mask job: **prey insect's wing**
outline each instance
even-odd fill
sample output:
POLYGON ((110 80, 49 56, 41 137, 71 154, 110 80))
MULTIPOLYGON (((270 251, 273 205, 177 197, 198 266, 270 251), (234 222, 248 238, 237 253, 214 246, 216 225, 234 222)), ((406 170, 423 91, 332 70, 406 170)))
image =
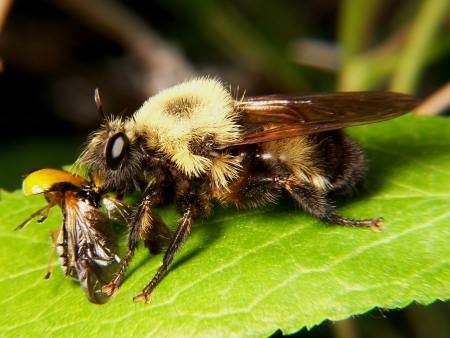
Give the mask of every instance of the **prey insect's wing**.
POLYGON ((239 122, 244 128, 243 136, 239 141, 232 143, 217 145, 221 148, 237 145, 265 142, 354 126, 384 121, 400 116, 412 110, 420 102, 414 96, 400 93, 375 91, 369 92, 319 93, 299 95, 273 95, 257 97, 249 97, 235 102, 235 108, 243 112, 239 122))
POLYGON ((118 199, 112 197, 108 195, 104 195, 106 196, 102 196, 102 203, 105 210, 109 218, 119 223, 119 224, 127 226, 127 225, 132 223, 132 218, 136 208, 118 199))
POLYGON ((63 261, 63 268, 66 268, 66 274, 79 280, 80 283, 87 297, 91 302, 101 304, 105 303, 110 299, 106 294, 99 292, 102 287, 108 283, 119 269, 120 265, 119 250, 116 236, 113 231, 110 219, 103 214, 100 209, 92 205, 88 202, 77 197, 75 193, 67 192, 64 209, 64 219, 65 247, 67 248, 65 265, 63 261))

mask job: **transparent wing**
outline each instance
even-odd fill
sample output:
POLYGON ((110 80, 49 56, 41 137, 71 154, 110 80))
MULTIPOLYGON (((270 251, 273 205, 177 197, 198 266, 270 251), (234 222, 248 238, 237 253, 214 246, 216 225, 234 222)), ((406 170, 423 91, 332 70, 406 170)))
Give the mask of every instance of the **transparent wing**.
POLYGON ((239 122, 244 128, 243 138, 237 142, 219 145, 220 148, 238 145, 264 142, 348 127, 384 121, 403 115, 412 110, 419 103, 418 99, 411 95, 399 93, 374 91, 376 92, 369 92, 316 93, 300 95, 273 95, 257 97, 249 97, 239 101, 235 101, 235 107, 243 112, 239 122))
POLYGON ((68 271, 75 270, 79 281, 86 295, 91 302, 102 304, 108 301, 109 297, 106 294, 99 292, 102 287, 108 283, 118 271, 120 267, 119 248, 117 242, 117 238, 112 229, 112 225, 110 219, 101 212, 100 209, 77 197, 77 193, 67 192, 64 211, 64 225, 67 235, 67 241, 68 271))

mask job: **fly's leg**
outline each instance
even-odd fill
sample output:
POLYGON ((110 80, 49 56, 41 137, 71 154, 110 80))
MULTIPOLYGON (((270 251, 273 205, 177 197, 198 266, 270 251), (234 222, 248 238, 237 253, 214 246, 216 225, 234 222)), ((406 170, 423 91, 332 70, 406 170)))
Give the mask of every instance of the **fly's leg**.
POLYGON ((144 198, 132 217, 128 238, 128 251, 123 260, 122 266, 117 275, 111 282, 103 287, 101 291, 111 297, 118 291, 121 282, 137 247, 140 239, 145 239, 145 244, 151 254, 157 254, 161 252, 161 243, 167 242, 170 237, 170 233, 162 218, 151 212, 151 206, 164 203, 173 199, 175 194, 175 184, 171 175, 167 171, 164 176, 162 173, 160 177, 150 182, 146 189, 144 198))
POLYGON ((282 188, 288 191, 289 193, 305 211, 319 219, 332 224, 336 224, 359 227, 369 227, 375 231, 381 231, 382 222, 382 218, 374 219, 354 220, 337 215, 327 198, 327 191, 320 190, 307 182, 300 182, 296 180, 294 176, 276 164, 276 162, 266 166, 266 171, 253 172, 251 165, 242 173, 241 178, 233 183, 230 187, 230 192, 225 196, 225 200, 232 203, 241 208, 261 206, 275 201, 278 197, 282 188))
POLYGON ((147 303, 151 301, 151 297, 150 295, 153 290, 159 283, 164 273, 167 269, 169 265, 172 261, 174 256, 177 252, 182 244, 188 236, 190 232, 192 217, 192 213, 188 211, 183 217, 179 223, 177 230, 173 237, 164 257, 162 266, 158 270, 156 274, 148 285, 144 288, 142 293, 133 298, 134 301, 138 301, 143 300, 147 303))
POLYGON ((179 250, 183 243, 189 235, 191 229, 192 219, 202 214, 207 214, 210 210, 211 206, 207 200, 198 195, 193 193, 190 193, 181 197, 181 207, 183 211, 183 216, 180 220, 175 233, 172 237, 164 257, 163 263, 149 284, 144 288, 142 292, 133 299, 135 301, 139 301, 143 300, 148 304, 151 300, 151 294, 152 292, 162 279, 163 275, 173 260, 174 256, 179 250))
POLYGON ((151 232, 153 225, 153 220, 154 216, 151 211, 151 202, 148 196, 144 198, 144 199, 133 217, 128 238, 128 248, 129 250, 125 256, 121 267, 115 278, 111 280, 112 281, 100 290, 105 293, 111 298, 118 291, 122 280, 137 247, 140 239, 144 236, 146 232, 151 232))
POLYGON ((280 182, 284 184, 285 188, 304 210, 319 219, 329 223, 357 227, 368 227, 377 232, 382 231, 382 226, 383 222, 382 218, 358 220, 347 218, 337 215, 334 211, 326 196, 326 192, 320 190, 310 185, 300 183, 290 178, 284 179, 280 178, 280 182))

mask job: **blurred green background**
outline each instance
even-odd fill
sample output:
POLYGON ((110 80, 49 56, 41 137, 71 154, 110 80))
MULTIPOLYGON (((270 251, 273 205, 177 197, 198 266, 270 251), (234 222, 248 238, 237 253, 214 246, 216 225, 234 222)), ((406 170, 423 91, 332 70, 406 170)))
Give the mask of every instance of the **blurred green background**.
MULTIPOLYGON (((447 84, 450 78, 450 0, 389 0, 243 1, 145 1, 19 0, 2 2, 0 10, 0 51, 1 65, 0 84, 2 104, 0 119, 0 187, 9 190, 21 188, 21 176, 36 168, 49 167, 57 168, 75 161, 88 134, 97 128, 100 122, 93 99, 94 88, 100 87, 104 108, 107 114, 132 114, 146 98, 158 91, 195 76, 221 77, 238 94, 254 95, 327 91, 390 90, 413 93, 425 100, 447 84)), ((429 307, 412 306, 403 311, 374 310, 369 314, 335 324, 326 322, 309 332, 303 330, 298 336, 325 337, 450 337, 450 312, 448 304, 440 303, 429 307)), ((450 97, 442 94, 439 108, 423 108, 420 113, 447 113, 450 97)))

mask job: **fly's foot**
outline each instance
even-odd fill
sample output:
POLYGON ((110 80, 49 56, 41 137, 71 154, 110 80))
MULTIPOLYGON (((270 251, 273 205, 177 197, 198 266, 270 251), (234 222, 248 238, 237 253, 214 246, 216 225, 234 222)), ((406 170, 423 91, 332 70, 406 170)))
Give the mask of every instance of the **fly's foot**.
POLYGON ((379 232, 383 231, 382 224, 383 226, 383 219, 381 216, 380 218, 372 220, 367 220, 372 222, 369 224, 368 225, 371 229, 377 232, 379 232))
POLYGON ((144 300, 145 303, 150 303, 151 301, 151 295, 143 292, 144 293, 142 293, 138 295, 133 298, 133 301, 137 302, 143 300, 144 300))
POLYGON ((151 293, 152 289, 148 290, 148 287, 146 287, 143 291, 143 292, 133 298, 134 301, 136 302, 144 300, 145 303, 150 303, 151 301, 151 293))
POLYGON ((119 284, 113 281, 108 284, 104 286, 101 288, 101 292, 102 292, 109 296, 107 297, 111 297, 113 296, 118 292, 119 288, 119 284))
POLYGON ((158 271, 149 284, 144 288, 142 293, 134 297, 133 300, 137 302, 138 301, 144 300, 146 302, 144 303, 149 303, 151 300, 151 294, 152 292, 159 283, 161 279, 163 274, 166 270, 168 265, 164 264, 163 264, 158 271))
POLYGON ((373 231, 377 232, 381 232, 382 231, 383 219, 382 217, 375 219, 355 220, 355 223, 351 223, 348 225, 352 225, 358 227, 370 227, 373 231))
POLYGON ((383 219, 382 217, 376 219, 372 219, 358 220, 350 219, 335 215, 328 218, 329 223, 358 227, 369 227, 376 232, 380 232, 382 231, 383 219))

